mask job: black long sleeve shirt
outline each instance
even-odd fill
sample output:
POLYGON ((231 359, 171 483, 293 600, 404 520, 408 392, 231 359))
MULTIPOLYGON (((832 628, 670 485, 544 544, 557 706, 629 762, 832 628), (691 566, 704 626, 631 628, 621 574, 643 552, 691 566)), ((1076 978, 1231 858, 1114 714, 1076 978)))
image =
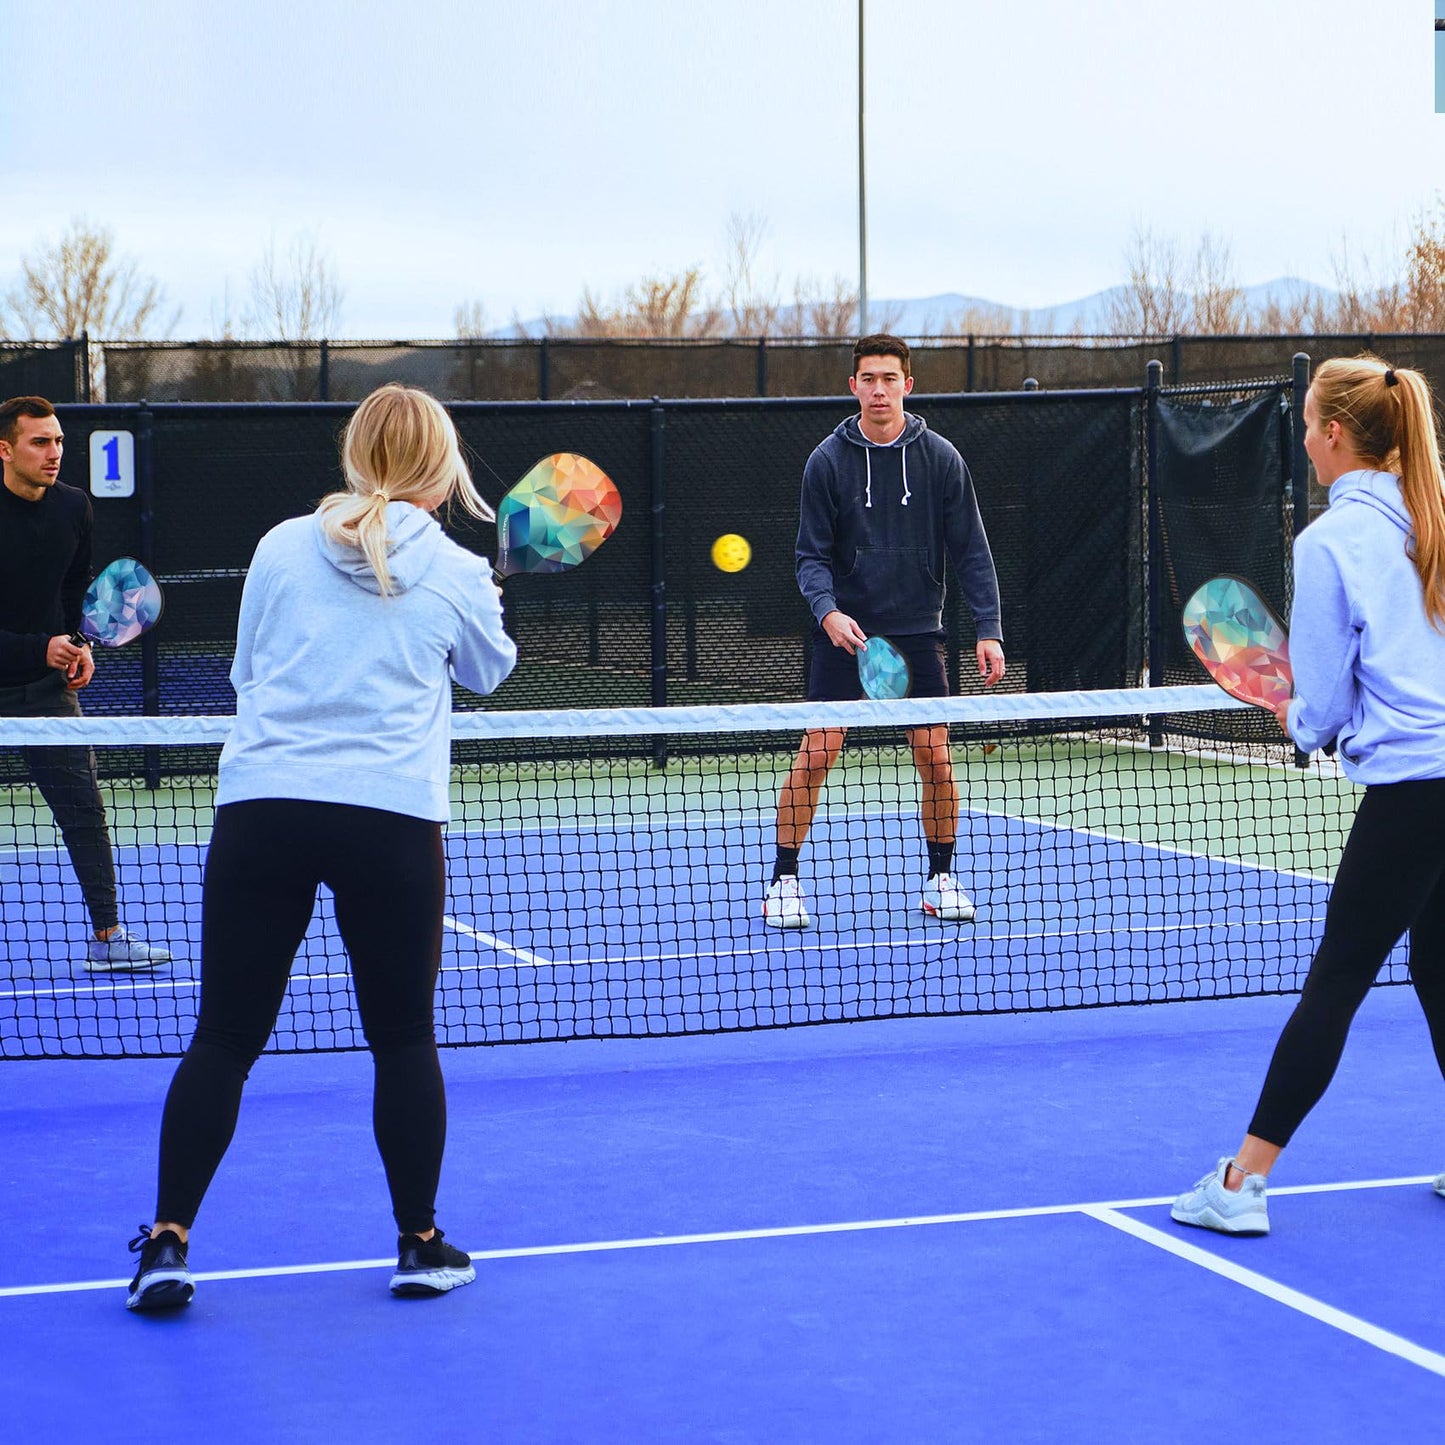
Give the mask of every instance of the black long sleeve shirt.
POLYGON ((40 680, 47 674, 46 652, 50 638, 79 628, 83 599, 91 576, 93 512, 89 496, 84 491, 56 482, 36 501, 27 501, 0 485, 0 687, 15 687, 40 680))

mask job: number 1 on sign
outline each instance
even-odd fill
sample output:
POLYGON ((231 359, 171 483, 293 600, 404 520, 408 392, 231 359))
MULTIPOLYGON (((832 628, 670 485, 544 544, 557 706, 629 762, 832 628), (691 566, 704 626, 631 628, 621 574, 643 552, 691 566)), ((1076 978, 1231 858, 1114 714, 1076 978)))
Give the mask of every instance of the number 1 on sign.
POLYGON ((93 496, 113 498, 133 496, 135 489, 134 462, 134 436, 130 431, 96 431, 91 434, 89 446, 91 492, 93 496))

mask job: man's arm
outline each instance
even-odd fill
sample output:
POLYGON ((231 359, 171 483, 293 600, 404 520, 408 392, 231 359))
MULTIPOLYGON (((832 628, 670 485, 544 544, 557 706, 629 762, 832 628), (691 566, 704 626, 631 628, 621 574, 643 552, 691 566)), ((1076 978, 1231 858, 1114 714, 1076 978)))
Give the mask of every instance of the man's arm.
POLYGON ((820 625, 829 614, 838 610, 834 594, 833 553, 836 531, 836 503, 828 486, 830 466, 815 450, 805 466, 800 497, 800 510, 795 559, 797 583, 815 621, 820 625))

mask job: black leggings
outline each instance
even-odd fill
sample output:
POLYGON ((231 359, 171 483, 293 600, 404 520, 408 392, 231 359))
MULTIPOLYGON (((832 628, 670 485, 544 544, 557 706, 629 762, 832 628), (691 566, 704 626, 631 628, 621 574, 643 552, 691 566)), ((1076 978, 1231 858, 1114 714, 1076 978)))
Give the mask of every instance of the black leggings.
POLYGON ((311 918, 319 883, 334 893, 337 924, 348 953, 362 1026, 374 1060, 374 1131, 399 1229, 407 1234, 431 1229, 445 1138, 445 1095, 434 1036, 433 997, 440 957, 445 897, 445 867, 440 824, 366 807, 292 800, 259 800, 218 808, 204 875, 201 1000, 196 1032, 169 1088, 161 1130, 157 1220, 190 1226, 234 1133, 244 1084, 279 1015, 292 964, 311 918))
POLYGON ((1326 1090, 1338 1065, 1351 1021, 1395 943, 1409 930, 1411 977, 1428 1024, 1437 1062, 1445 1075, 1445 778, 1371 786, 1366 790, 1343 853, 1327 908, 1324 932, 1297 1005, 1278 1043, 1248 1132, 1282 1148, 1326 1090))

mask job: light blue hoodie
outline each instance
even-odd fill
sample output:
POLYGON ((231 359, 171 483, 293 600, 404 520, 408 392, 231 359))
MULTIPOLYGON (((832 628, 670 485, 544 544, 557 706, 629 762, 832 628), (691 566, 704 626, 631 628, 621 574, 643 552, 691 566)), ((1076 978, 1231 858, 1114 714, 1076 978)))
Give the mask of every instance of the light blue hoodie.
POLYGON ((489 564, 447 538, 433 517, 408 503, 393 501, 386 507, 394 594, 385 598, 362 551, 327 539, 315 516, 287 520, 266 534, 257 547, 244 589, 231 680, 237 691, 237 722, 220 758, 217 804, 275 797, 355 804, 440 822, 449 818, 451 679, 482 695, 493 691, 515 666, 516 648, 503 629, 501 606, 489 564))
POLYGON ((1291 618, 1290 651, 1296 694, 1289 707, 1289 732, 1301 748, 1311 752, 1336 738, 1346 776, 1360 783, 1373 784, 1445 777, 1445 634, 1430 624, 1424 612, 1421 580, 1405 549, 1411 525, 1396 474, 1354 470, 1332 483, 1328 512, 1303 531, 1294 545, 1295 590, 1291 618))

